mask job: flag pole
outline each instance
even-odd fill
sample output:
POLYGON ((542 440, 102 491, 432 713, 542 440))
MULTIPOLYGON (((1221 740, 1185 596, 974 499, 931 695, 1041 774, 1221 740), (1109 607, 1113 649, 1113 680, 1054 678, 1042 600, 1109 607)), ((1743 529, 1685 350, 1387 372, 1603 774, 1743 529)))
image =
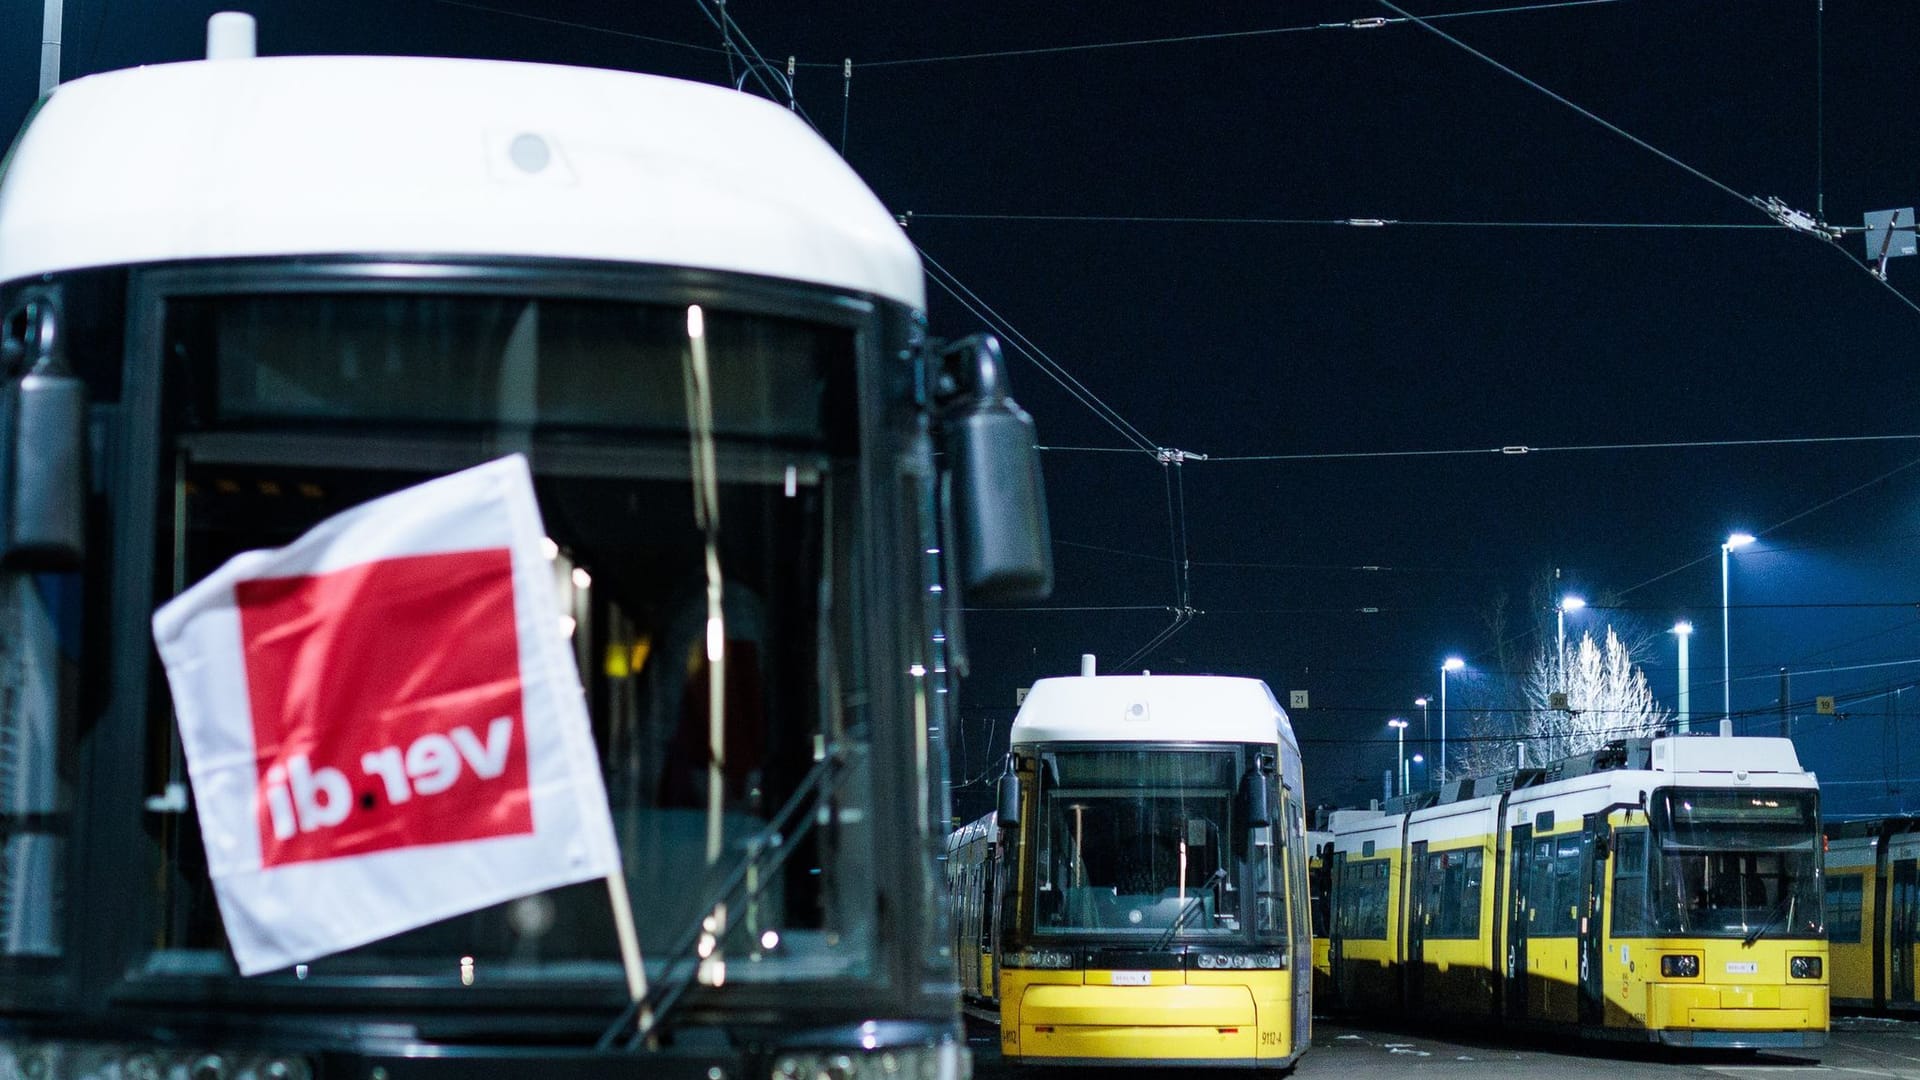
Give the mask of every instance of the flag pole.
POLYGON ((651 1010, 645 1003, 648 987, 623 868, 616 868, 606 879, 610 895, 613 916, 624 970, 631 998, 637 1007, 637 1025, 641 1034, 647 1033, 652 1026, 653 1020, 651 1010))

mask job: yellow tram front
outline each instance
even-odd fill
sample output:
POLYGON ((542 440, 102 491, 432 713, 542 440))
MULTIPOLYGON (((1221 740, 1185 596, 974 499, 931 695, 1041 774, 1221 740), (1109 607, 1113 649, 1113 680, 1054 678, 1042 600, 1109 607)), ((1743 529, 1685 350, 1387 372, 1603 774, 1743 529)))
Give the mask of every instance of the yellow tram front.
POLYGON ((1817 1047, 1826 1041, 1829 1002, 1822 886, 1822 850, 1817 790, 1675 786, 1651 791, 1645 813, 1631 812, 1612 834, 1611 906, 1608 943, 1601 953, 1609 1026, 1642 1027, 1660 1041, 1676 1045, 1817 1047))
POLYGON ((1003 908, 997 989, 1003 1056, 1022 1063, 1288 1066, 1310 1036, 1310 947, 1305 889, 1305 841, 1297 749, 1274 730, 1284 719, 1263 683, 1253 680, 1186 677, 1109 677, 1042 681, 1108 684, 1099 689, 1151 696, 1150 720, 1109 740, 1096 730, 1075 730, 1068 739, 1035 740, 1017 724, 1011 775, 1018 795, 1003 800, 1000 823, 1010 837, 1011 897, 1003 908), (1258 742, 1173 721, 1183 696, 1214 697, 1223 691, 1252 703, 1258 742))

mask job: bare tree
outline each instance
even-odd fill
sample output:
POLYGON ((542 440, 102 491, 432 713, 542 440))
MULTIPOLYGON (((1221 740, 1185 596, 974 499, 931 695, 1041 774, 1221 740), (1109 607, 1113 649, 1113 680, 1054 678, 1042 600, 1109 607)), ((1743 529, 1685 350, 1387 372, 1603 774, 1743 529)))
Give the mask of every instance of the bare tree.
POLYGON ((1579 640, 1564 651, 1549 647, 1539 650, 1527 681, 1530 760, 1537 764, 1593 749, 1618 738, 1654 736, 1664 729, 1672 715, 1652 697, 1643 669, 1634 661, 1634 650, 1608 625, 1603 641, 1596 642, 1591 632, 1583 632, 1579 640), (1564 694, 1564 709, 1554 700, 1557 694, 1564 694))

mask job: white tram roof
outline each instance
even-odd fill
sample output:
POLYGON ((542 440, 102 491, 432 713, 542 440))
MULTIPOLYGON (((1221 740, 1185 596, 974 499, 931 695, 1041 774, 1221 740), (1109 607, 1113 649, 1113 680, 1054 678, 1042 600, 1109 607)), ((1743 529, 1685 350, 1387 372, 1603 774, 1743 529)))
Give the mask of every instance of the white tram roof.
POLYGON ((1011 739, 1014 745, 1056 742, 1097 741, 1281 743, 1297 746, 1288 718, 1265 682, 1255 678, 1199 675, 1099 675, 1046 678, 1035 682, 1015 718, 1011 739))
POLYGON ((720 87, 628 72, 511 62, 393 57, 280 57, 187 62, 115 71, 58 86, 27 127, 0 185, 0 282, 78 268, 241 257, 344 254, 569 258, 731 271, 844 288, 923 308, 924 284, 918 255, 888 211, 831 147, 785 107, 720 87))
MULTIPOLYGON (((1637 803, 1655 788, 1669 786, 1715 788, 1733 791, 1765 789, 1817 789, 1817 777, 1801 766, 1791 741, 1783 737, 1659 737, 1649 741, 1646 768, 1602 768, 1554 779, 1549 771, 1539 771, 1539 783, 1514 789, 1507 797, 1507 826, 1528 823, 1542 810, 1554 809, 1561 825, 1579 822, 1581 815, 1621 803, 1637 803)), ((1328 820, 1339 851, 1359 851, 1366 840, 1399 835, 1400 828, 1408 829, 1411 838, 1435 842, 1476 838, 1491 834, 1496 826, 1494 815, 1503 795, 1488 778, 1476 781, 1474 795, 1421 806, 1402 813, 1382 811, 1335 811, 1328 820)))

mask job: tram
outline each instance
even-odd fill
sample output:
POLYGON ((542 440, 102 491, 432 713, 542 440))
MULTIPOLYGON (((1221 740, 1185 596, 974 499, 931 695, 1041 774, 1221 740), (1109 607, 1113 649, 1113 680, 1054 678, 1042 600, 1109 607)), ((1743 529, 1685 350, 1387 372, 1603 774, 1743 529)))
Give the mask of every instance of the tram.
POLYGON ((1384 810, 1342 813, 1334 823, 1330 858, 1333 911, 1327 944, 1335 1007, 1355 1013, 1536 1028, 1591 1037, 1727 1048, 1820 1046, 1828 1036, 1828 992, 1818 791, 1787 739, 1720 736, 1627 740, 1541 768, 1459 780, 1435 791, 1389 802, 1384 810))
POLYGON ((625 72, 459 59, 252 56, 249 23, 221 15, 219 58, 97 74, 44 96, 0 170, 0 1076, 286 1080, 545 1075, 955 1080, 967 1074, 936 862, 948 813, 941 739, 960 603, 1038 600, 1052 575, 1031 422, 1012 400, 991 338, 940 347, 925 337, 922 267, 893 218, 834 151, 788 109, 723 88, 625 72), (555 889, 285 970, 243 979, 227 947, 149 616, 236 552, 282 545, 345 507, 512 452, 529 460, 561 603, 553 624, 573 642, 645 959, 646 1009, 633 1007, 605 886, 555 889), (709 707, 717 626, 725 638, 724 716, 709 707))
POLYGON ((1836 1008, 1901 1012, 1920 1010, 1915 984, 1915 965, 1920 959, 1920 859, 1920 818, 1902 816, 1831 824, 1827 833, 1825 891, 1832 1000, 1836 1008))
POLYGON ((1299 750, 1285 713, 1261 680, 1210 676, 1096 676, 1088 656, 1081 676, 1038 680, 1016 716, 998 812, 958 829, 949 840, 948 881, 956 917, 955 953, 970 1010, 998 1020, 1003 1058, 1023 1064, 1289 1067, 1311 1043, 1311 939, 1308 919, 1304 801, 1299 750))

